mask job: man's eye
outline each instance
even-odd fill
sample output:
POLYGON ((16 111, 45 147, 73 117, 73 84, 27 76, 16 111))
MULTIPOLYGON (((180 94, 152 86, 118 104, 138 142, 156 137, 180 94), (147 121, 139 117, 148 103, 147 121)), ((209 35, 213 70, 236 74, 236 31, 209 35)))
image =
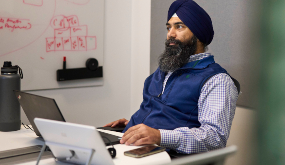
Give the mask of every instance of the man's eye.
POLYGON ((176 28, 180 29, 184 27, 182 25, 177 25, 179 26, 176 28))
POLYGON ((171 28, 169 27, 167 27, 167 29, 169 32, 171 28))

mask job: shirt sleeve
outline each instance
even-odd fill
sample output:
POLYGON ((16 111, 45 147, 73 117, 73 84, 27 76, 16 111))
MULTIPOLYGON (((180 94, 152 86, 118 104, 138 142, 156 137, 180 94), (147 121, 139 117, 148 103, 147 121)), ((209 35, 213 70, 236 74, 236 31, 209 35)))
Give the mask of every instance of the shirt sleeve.
POLYGON ((161 143, 160 145, 177 151, 179 153, 184 153, 186 154, 203 152, 225 147, 228 139, 236 107, 236 103, 238 96, 238 92, 236 87, 230 77, 230 76, 224 73, 221 73, 214 76, 208 80, 202 88, 200 96, 198 102, 198 119, 201 124, 200 128, 194 128, 182 127, 172 130, 168 130, 160 129, 161 137, 161 143))

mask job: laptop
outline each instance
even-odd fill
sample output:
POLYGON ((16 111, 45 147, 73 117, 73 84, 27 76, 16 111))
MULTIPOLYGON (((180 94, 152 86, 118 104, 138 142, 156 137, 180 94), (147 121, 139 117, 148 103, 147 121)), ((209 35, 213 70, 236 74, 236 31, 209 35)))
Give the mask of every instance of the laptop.
MULTIPOLYGON (((40 118, 54 120, 58 121, 62 121, 66 122, 61 112, 54 99, 40 96, 20 91, 13 90, 19 102, 29 121, 33 128, 33 129, 37 136, 41 137, 41 135, 39 131, 34 122, 35 117, 40 118)), ((120 142, 120 137, 102 132, 99 131, 101 137, 106 137, 110 140, 112 144, 119 144, 120 142)), ((106 146, 110 145, 110 142, 105 138, 103 138, 104 141, 106 146)))
POLYGON ((85 164, 88 160, 93 148, 94 152, 90 164, 110 164, 110 165, 114 164, 112 159, 103 142, 103 141, 95 127, 91 126, 84 125, 65 122, 45 119, 35 118, 34 121, 42 136, 45 140, 46 145, 48 145, 54 156, 58 160, 70 163, 81 164, 85 164), (70 160, 66 160, 67 157, 70 160))

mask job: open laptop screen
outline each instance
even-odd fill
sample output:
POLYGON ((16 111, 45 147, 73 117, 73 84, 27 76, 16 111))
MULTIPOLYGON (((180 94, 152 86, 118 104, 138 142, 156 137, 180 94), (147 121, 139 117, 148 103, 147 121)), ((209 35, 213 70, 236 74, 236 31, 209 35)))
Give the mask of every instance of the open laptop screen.
POLYGON ((60 121, 65 121, 65 120, 56 103, 54 99, 40 96, 20 91, 14 91, 15 94, 28 119, 34 130, 37 136, 41 136, 41 135, 34 123, 34 118, 42 118, 60 121))
MULTIPOLYGON (((14 91, 15 94, 27 117, 35 132, 37 136, 41 136, 41 135, 36 126, 34 122, 34 118, 40 118, 53 120, 60 121, 65 121, 65 120, 61 112, 54 99, 40 96, 20 91, 14 91)), ((99 132, 102 137, 106 137, 110 140, 108 140, 104 138, 103 140, 107 146, 111 145, 109 141, 113 144, 119 144, 120 140, 118 136, 113 135, 102 132, 99 132)))

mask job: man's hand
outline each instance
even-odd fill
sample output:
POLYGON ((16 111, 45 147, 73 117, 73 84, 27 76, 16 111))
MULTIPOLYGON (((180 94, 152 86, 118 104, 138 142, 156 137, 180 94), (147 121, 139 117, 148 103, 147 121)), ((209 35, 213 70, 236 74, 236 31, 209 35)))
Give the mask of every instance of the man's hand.
POLYGON ((160 145, 161 139, 160 131, 156 129, 149 127, 143 124, 138 124, 128 129, 124 134, 121 140, 120 141, 121 144, 126 143, 124 144, 128 145, 132 144, 136 146, 140 145, 149 144, 156 144, 160 145))
POLYGON ((122 119, 120 119, 107 124, 102 127, 125 127, 128 123, 129 121, 124 118, 122 119))

